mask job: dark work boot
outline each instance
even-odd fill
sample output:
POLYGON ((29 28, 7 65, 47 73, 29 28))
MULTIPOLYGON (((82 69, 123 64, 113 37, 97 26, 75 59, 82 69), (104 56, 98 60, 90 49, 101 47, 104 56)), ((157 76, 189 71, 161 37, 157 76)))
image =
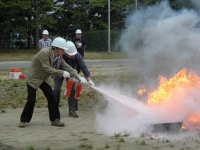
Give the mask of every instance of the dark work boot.
POLYGON ((75 111, 69 111, 68 117, 69 116, 74 118, 78 118, 79 117, 76 113, 75 111))
POLYGON ((51 125, 55 126, 62 127, 65 125, 64 123, 60 122, 60 119, 55 119, 55 121, 51 122, 51 125))
POLYGON ((26 126, 26 122, 20 122, 18 127, 23 128, 26 126))

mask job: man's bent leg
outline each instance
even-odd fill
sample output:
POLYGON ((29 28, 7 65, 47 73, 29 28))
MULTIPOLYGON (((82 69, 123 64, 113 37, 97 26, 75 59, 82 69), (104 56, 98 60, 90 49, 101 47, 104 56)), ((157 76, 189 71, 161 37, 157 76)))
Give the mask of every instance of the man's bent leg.
POLYGON ((69 116, 76 118, 79 116, 74 112, 78 110, 78 101, 79 100, 75 99, 76 90, 75 87, 76 89, 76 84, 74 83, 71 90, 71 93, 68 99, 69 111, 69 116))
POLYGON ((32 117, 35 104, 36 98, 36 89, 32 88, 28 83, 27 85, 28 95, 28 99, 26 103, 23 111, 21 115, 20 121, 23 122, 27 122, 29 123, 32 117))
POLYGON ((69 111, 77 111, 78 109, 78 100, 76 99, 75 98, 76 91, 75 87, 76 89, 76 84, 74 83, 71 90, 71 93, 68 99, 69 111))
POLYGON ((60 113, 56 102, 54 96, 51 86, 49 85, 45 82, 43 82, 40 86, 40 88, 43 92, 48 101, 48 103, 49 117, 51 122, 55 121, 55 119, 60 119, 60 113))

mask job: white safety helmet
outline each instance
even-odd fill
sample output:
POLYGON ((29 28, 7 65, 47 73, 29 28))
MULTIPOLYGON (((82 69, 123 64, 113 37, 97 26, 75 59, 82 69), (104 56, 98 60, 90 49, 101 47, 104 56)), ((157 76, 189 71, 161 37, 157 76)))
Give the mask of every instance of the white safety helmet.
POLYGON ((71 56, 75 55, 76 53, 77 55, 77 50, 73 42, 69 41, 65 42, 67 43, 67 48, 69 49, 65 49, 65 53, 66 53, 71 56))
POLYGON ((82 34, 82 31, 79 29, 77 29, 75 33, 78 34, 82 34))
POLYGON ((60 37, 56 37, 53 41, 51 45, 51 46, 60 48, 66 50, 68 50, 66 40, 64 38, 60 37))
POLYGON ((43 33, 41 34, 49 35, 49 32, 47 30, 43 30, 43 33))

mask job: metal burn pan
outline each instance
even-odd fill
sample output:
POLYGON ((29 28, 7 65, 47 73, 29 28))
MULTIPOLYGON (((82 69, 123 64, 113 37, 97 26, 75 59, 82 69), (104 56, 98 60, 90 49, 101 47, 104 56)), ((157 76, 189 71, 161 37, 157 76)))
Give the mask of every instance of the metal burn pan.
POLYGON ((177 132, 181 131, 183 123, 184 122, 175 122, 171 123, 167 123, 153 124, 151 125, 152 129, 152 132, 177 132))

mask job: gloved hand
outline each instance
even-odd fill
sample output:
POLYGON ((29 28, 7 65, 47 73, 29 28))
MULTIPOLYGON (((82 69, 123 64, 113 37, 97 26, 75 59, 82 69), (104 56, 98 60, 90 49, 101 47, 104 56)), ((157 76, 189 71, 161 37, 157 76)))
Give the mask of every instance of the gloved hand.
POLYGON ((95 86, 92 80, 89 80, 88 82, 89 86, 95 86))
POLYGON ((63 72, 63 77, 66 78, 70 78, 70 74, 66 71, 63 72))
POLYGON ((88 84, 88 83, 86 79, 82 77, 77 78, 79 79, 81 84, 89 85, 88 84))

